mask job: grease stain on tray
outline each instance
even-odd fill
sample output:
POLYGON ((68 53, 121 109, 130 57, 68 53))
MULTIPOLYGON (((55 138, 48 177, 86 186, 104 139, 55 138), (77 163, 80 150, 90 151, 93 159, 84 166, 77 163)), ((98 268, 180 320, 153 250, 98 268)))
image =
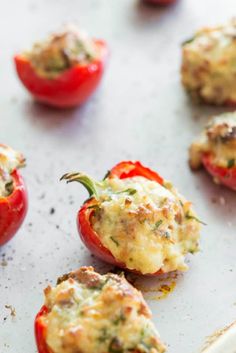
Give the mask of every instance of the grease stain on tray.
POLYGON ((142 291, 143 295, 144 295, 145 299, 152 300, 159 300, 167 298, 174 290, 176 286, 176 282, 178 275, 177 273, 172 273, 167 275, 163 275, 157 278, 147 278, 139 277, 135 275, 131 274, 127 274, 126 276, 127 280, 133 284, 138 290, 142 291))

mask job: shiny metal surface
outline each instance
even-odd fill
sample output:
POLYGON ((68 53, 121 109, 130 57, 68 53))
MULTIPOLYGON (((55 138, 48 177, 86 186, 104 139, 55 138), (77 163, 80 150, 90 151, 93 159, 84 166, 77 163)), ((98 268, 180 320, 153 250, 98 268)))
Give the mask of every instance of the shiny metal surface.
MULTIPOLYGON (((145 293, 153 312, 153 317, 163 340, 168 344, 168 353, 187 353, 198 352, 206 336, 229 323, 236 317, 236 219, 235 214, 236 194, 213 184, 210 178, 203 172, 192 174, 187 165, 187 149, 192 139, 201 129, 208 115, 224 109, 194 106, 187 98, 181 86, 179 76, 180 54, 180 43, 191 35, 199 26, 227 21, 236 11, 235 0, 217 2, 213 0, 181 0, 173 7, 158 9, 147 7, 135 0, 41 0, 10 0, 1 5, 0 24, 1 56, 0 61, 1 92, 0 97, 0 141, 22 151, 27 158, 27 166, 22 172, 28 185, 30 207, 24 225, 12 241, 0 249, 0 353, 35 353, 33 322, 35 314, 43 302, 43 289, 60 275, 79 266, 92 264, 99 270, 106 271, 106 266, 92 257, 83 247, 77 234, 75 222, 76 211, 87 196, 80 185, 67 185, 59 182, 60 175, 68 171, 83 170, 98 178, 102 177, 108 169, 120 160, 137 159, 156 170, 166 178, 171 180, 186 197, 193 201, 200 217, 208 224, 202 230, 201 251, 195 256, 189 256, 189 271, 174 280, 176 284, 174 290, 162 300, 152 299, 156 296, 145 293), (19 82, 14 71, 12 55, 20 49, 29 47, 34 40, 43 38, 46 33, 69 21, 74 21, 94 35, 106 39, 109 43, 111 54, 105 77, 99 89, 89 102, 79 109, 63 111, 54 110, 34 103, 19 82), (5 305, 12 305, 16 311, 16 316, 12 317, 5 305)), ((151 284, 156 288, 160 284, 158 279, 153 279, 151 284)), ((150 280, 143 282, 146 289, 150 280)))

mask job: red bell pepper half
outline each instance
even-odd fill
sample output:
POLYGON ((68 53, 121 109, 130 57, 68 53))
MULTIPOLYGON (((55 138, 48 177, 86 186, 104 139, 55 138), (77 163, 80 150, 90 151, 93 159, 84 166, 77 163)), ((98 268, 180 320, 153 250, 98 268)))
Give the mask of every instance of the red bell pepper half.
POLYGON ((94 44, 96 45, 99 54, 98 57, 91 62, 85 65, 77 64, 68 69, 65 70, 60 74, 54 78, 48 78, 38 75, 38 74, 28 58, 21 54, 16 55, 14 58, 16 70, 19 77, 22 83, 37 101, 59 108, 68 108, 80 105, 86 101, 95 90, 101 80, 104 70, 105 64, 108 54, 107 44, 101 40, 94 40, 94 44))
MULTIPOLYGON (((79 211, 77 217, 77 225, 80 236, 83 242, 90 251, 96 256, 104 261, 116 266, 127 269, 126 265, 117 261, 110 251, 110 250, 103 246, 97 233, 93 229, 90 221, 92 216, 94 212, 94 208, 92 206, 96 205, 97 202, 95 198, 91 197, 88 201, 87 200, 79 211)), ((117 177, 121 179, 130 178, 137 176, 141 176, 150 180, 155 181, 162 185, 163 181, 162 177, 155 172, 144 166, 139 162, 125 161, 119 163, 111 169, 108 173, 106 177, 109 178, 117 177)), ((68 182, 79 180, 77 179, 78 173, 72 174, 67 174, 60 179, 64 179, 68 182)), ((89 184, 80 180, 82 184, 89 189, 89 184)), ((160 270, 155 274, 160 274, 161 272, 160 270)), ((92 196, 93 192, 89 195, 92 196)), ((137 271, 131 271, 137 273, 137 271)))
POLYGON ((26 188, 25 184, 18 170, 15 169, 11 174, 13 182, 13 190, 10 195, 6 196, 7 197, 0 196, 0 246, 4 244, 10 240, 14 235, 20 227, 25 217, 27 211, 28 205, 28 200, 26 188))
POLYGON ((218 166, 214 164, 212 155, 208 153, 209 154, 203 154, 202 158, 202 162, 205 168, 214 179, 221 184, 226 186, 234 190, 236 190, 236 166, 228 167, 224 167, 218 166))
POLYGON ((35 319, 34 327, 35 329, 35 334, 36 342, 38 350, 38 353, 53 353, 51 349, 48 346, 46 342, 46 334, 47 328, 45 324, 42 319, 48 312, 48 308, 45 306, 43 306, 37 315, 35 319))

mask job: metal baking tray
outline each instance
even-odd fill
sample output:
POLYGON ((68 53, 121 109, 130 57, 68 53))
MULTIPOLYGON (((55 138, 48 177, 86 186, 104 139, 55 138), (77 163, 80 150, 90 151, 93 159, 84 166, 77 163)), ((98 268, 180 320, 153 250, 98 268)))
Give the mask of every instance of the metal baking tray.
POLYGON ((208 224, 202 228, 201 250, 197 255, 188 257, 189 271, 183 274, 176 274, 160 279, 135 279, 136 285, 142 289, 153 313, 153 318, 169 353, 190 353, 199 352, 206 336, 236 319, 236 216, 236 194, 214 184, 204 171, 193 174, 188 167, 188 146, 205 123, 208 115, 220 112, 225 109, 193 105, 181 87, 179 74, 181 42, 192 35, 193 31, 203 25, 220 23, 228 20, 236 9, 234 0, 217 3, 213 0, 179 0, 174 6, 158 9, 145 6, 137 0, 57 0, 23 0, 4 2, 1 7, 0 16, 1 50, 0 140, 23 152, 27 159, 27 167, 22 171, 28 186, 30 208, 23 226, 13 240, 0 249, 0 353, 36 353, 32 322, 43 301, 43 289, 50 283, 55 283, 58 276, 82 265, 93 265, 99 270, 104 272, 111 269, 90 255, 81 243, 75 225, 76 212, 87 195, 79 185, 67 185, 59 182, 60 176, 67 171, 84 170, 98 179, 117 162, 128 159, 139 160, 173 182, 186 197, 192 200, 200 218, 208 224), (76 22, 92 34, 108 41, 111 54, 105 77, 99 89, 88 103, 79 109, 61 111, 47 108, 33 102, 17 79, 12 62, 13 54, 63 24, 71 21, 76 22), (5 305, 13 305, 17 314, 12 317, 5 305))

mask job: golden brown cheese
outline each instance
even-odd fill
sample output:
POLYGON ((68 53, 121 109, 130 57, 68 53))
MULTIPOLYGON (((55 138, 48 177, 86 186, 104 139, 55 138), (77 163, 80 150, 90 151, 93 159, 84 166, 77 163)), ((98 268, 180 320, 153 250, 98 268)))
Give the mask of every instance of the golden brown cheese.
POLYGON ((13 185, 13 181, 11 175, 11 174, 15 169, 23 166, 25 161, 21 153, 18 152, 7 146, 1 145, 0 143, 0 197, 5 197, 12 193, 13 185))
POLYGON ((79 32, 77 28, 73 26, 69 26, 60 32, 50 35, 45 41, 36 43, 30 52, 24 53, 29 59, 39 75, 53 78, 65 70, 77 64, 84 65, 92 61, 97 55, 97 49, 93 41, 81 32, 79 32))
POLYGON ((125 179, 109 178, 105 180, 97 198, 97 207, 91 220, 93 229, 95 230, 104 246, 109 249, 117 261, 125 263, 126 267, 132 270, 134 269, 144 274, 155 273, 161 270, 164 272, 179 270, 184 272, 188 267, 185 262, 185 255, 190 252, 193 253, 198 251, 198 246, 200 225, 195 213, 192 209, 191 203, 185 200, 173 187, 170 183, 165 182, 164 186, 154 181, 141 177, 134 177, 125 179))
POLYGON ((54 353, 73 353, 77 352, 84 353, 165 353, 165 347, 161 342, 158 334, 151 320, 151 314, 140 292, 129 284, 125 278, 112 274, 101 275, 95 272, 92 267, 82 267, 81 269, 68 275, 59 280, 57 287, 48 287, 45 291, 45 304, 49 310, 48 314, 42 317, 43 323, 47 326, 46 340, 47 344, 54 353))
POLYGON ((233 167, 236 163, 236 112, 231 113, 225 113, 218 116, 214 116, 207 125, 202 133, 196 141, 191 144, 189 152, 190 156, 189 162, 192 169, 197 169, 201 167, 202 163, 202 154, 209 153, 213 157, 212 162, 216 165, 222 167, 233 167))
POLYGON ((225 25, 209 28, 204 28, 198 31, 191 40, 184 42, 182 49, 182 66, 181 70, 182 78, 182 83, 192 96, 199 98, 206 102, 216 104, 236 104, 236 82, 235 78, 236 72, 236 21, 234 19, 225 25))

